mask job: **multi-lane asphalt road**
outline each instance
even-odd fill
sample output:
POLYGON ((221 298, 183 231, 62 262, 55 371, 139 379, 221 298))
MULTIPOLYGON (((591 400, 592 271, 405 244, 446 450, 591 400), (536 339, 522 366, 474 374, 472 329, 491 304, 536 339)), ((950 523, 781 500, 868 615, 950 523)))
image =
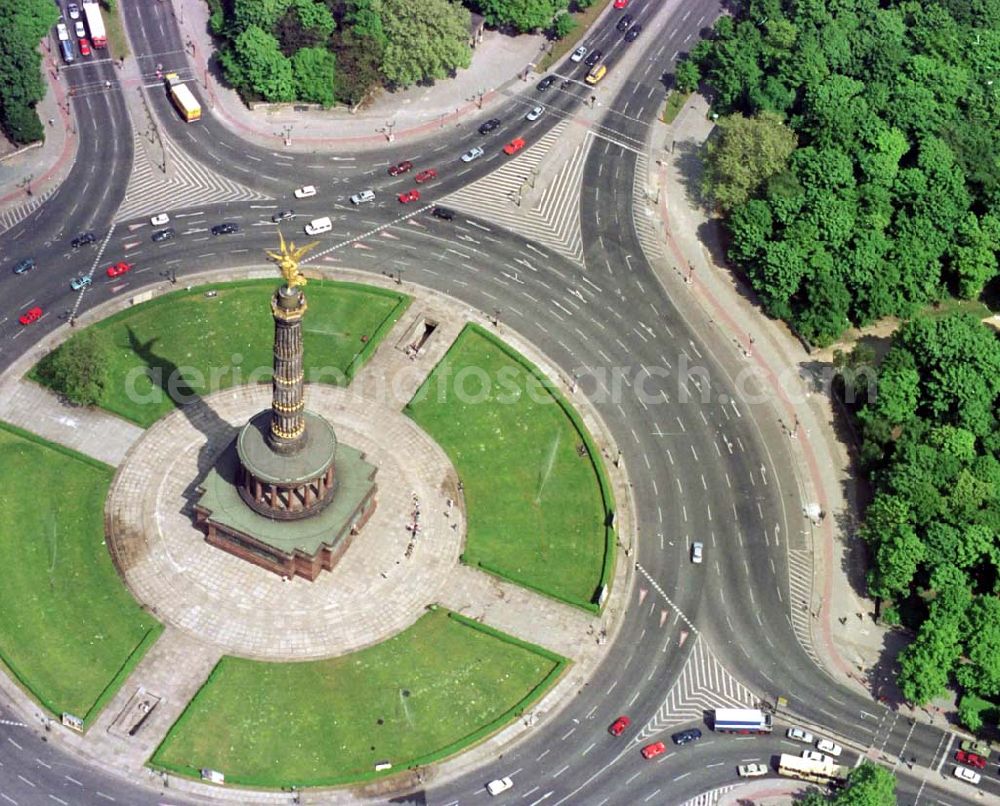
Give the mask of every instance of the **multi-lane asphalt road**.
MULTIPOLYGON (((809 615, 792 599, 790 579, 811 576, 811 546, 802 529, 802 501, 788 442, 769 403, 752 403, 736 387, 739 358, 669 278, 657 277, 644 252, 636 174, 645 170, 645 145, 663 98, 663 75, 720 10, 719 3, 633 0, 629 10, 646 28, 635 44, 626 44, 610 16, 585 43, 605 52, 611 73, 597 92, 581 82, 586 68, 566 62, 555 85, 542 95, 530 86, 489 113, 504 121, 496 132, 480 137, 477 120, 419 143, 354 154, 284 154, 244 142, 209 114, 195 127, 178 121, 155 73, 176 68, 197 80, 186 63, 184 42, 166 3, 123 4, 123 13, 141 76, 99 59, 62 71, 75 91, 72 102, 79 143, 78 158, 66 182, 40 209, 0 237, 4 258, 35 257, 40 267, 20 278, 1 265, 0 367, 6 365, 78 306, 81 310, 174 273, 180 278, 207 265, 257 265, 262 248, 273 246, 272 211, 293 208, 299 221, 330 214, 335 226, 313 258, 391 275, 444 292, 487 313, 502 310, 503 324, 533 342, 591 398, 615 439, 633 487, 639 531, 636 592, 607 661, 573 702, 489 766, 455 780, 435 782, 414 797, 437 803, 486 801, 483 781, 512 774, 519 803, 675 803, 735 782, 735 765, 796 749, 777 732, 768 738, 712 735, 647 763, 637 748, 685 724, 695 724, 712 705, 787 698, 781 726, 801 721, 897 765, 902 802, 959 802, 934 785, 956 738, 936 727, 910 721, 839 684, 818 666, 809 641, 809 615), (394 194, 412 186, 412 174, 391 179, 384 168, 403 159, 438 170, 440 180, 421 187, 427 203, 474 185, 489 188, 491 173, 508 161, 500 146, 516 135, 536 143, 554 126, 581 114, 593 94, 601 104, 577 197, 565 201, 579 213, 583 262, 507 230, 465 203, 454 223, 431 218, 424 203, 400 206, 394 194), (155 245, 145 216, 116 220, 133 168, 134 110, 140 84, 163 135, 190 161, 269 198, 226 203, 211 202, 170 211, 178 237, 155 245), (113 283, 102 275, 106 264, 124 258, 136 264, 134 271, 113 283), (91 228, 100 235, 99 246, 71 251, 69 238, 91 228), (47 315, 30 329, 17 326, 18 312, 40 304, 47 315), (616 740, 606 726, 622 712, 631 715, 634 730, 616 740), (346 197, 367 186, 376 189, 378 203, 355 209, 346 197), (94 283, 82 296, 69 291, 71 277, 94 270, 94 283), (315 199, 293 200, 291 189, 307 182, 321 188, 315 199), (209 227, 221 221, 239 222, 239 234, 213 237, 209 227), (689 563, 690 543, 697 540, 707 547, 703 566, 689 563), (481 143, 487 155, 466 165, 457 156, 481 143), (538 102, 547 110, 531 124, 523 114, 538 102), (347 251, 360 239, 369 249, 347 251)), ((51 745, 35 728, 0 722, 0 797, 21 805, 62 800, 69 803, 152 803, 162 800, 144 786, 110 778, 51 745)), ((984 780, 983 791, 1000 795, 995 776, 984 780)))

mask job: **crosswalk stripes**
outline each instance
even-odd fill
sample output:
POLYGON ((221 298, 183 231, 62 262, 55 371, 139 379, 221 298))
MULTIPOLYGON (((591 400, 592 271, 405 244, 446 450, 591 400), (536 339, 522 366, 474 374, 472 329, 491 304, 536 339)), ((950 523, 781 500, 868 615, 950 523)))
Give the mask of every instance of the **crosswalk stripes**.
POLYGON ((789 549, 788 555, 789 593, 790 619, 793 631, 802 647, 813 661, 820 665, 819 659, 813 647, 812 638, 812 619, 813 557, 810 551, 789 549))
POLYGON ((168 173, 164 174, 150 159, 139 132, 133 126, 134 157, 132 170, 123 202, 115 215, 118 222, 161 212, 165 209, 176 209, 211 202, 246 201, 265 201, 271 197, 222 176, 186 154, 161 132, 166 149, 168 173))
POLYGON ((542 161, 554 143, 559 140, 568 125, 564 120, 540 138, 538 142, 528 147, 518 158, 507 163, 487 176, 447 196, 442 202, 471 215, 487 218, 492 222, 544 245, 578 263, 584 261, 579 212, 579 193, 585 159, 591 140, 590 135, 572 153, 546 187, 535 206, 519 206, 529 182, 533 182, 542 161))
POLYGON ((761 699, 733 676, 713 654, 700 634, 695 640, 685 665, 654 716, 641 730, 640 739, 657 734, 675 725, 695 720, 702 721, 705 711, 720 707, 751 707, 761 699))
POLYGON ((664 239, 660 230, 655 208, 648 195, 649 181, 649 170, 648 159, 645 153, 638 153, 636 161, 636 169, 634 173, 633 192, 633 224, 639 241, 649 259, 661 259, 665 257, 664 239))
POLYGON ((23 220, 42 205, 55 191, 57 188, 54 186, 40 194, 36 194, 30 197, 24 202, 6 210, 0 212, 0 233, 7 231, 23 220))
POLYGON ((736 788, 736 783, 709 791, 696 796, 682 803, 681 806, 714 806, 721 800, 722 796, 736 788))

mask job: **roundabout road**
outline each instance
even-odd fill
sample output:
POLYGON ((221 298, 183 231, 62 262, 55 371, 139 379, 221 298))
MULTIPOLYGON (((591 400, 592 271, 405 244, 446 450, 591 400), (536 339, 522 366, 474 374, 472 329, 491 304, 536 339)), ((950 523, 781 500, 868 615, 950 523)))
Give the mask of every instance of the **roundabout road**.
MULTIPOLYGON (((495 152, 511 136, 524 133, 523 114, 536 100, 533 89, 506 101, 496 115, 506 120, 499 132, 480 139, 474 123, 444 138, 378 154, 360 153, 348 168, 315 154, 281 154, 280 178, 254 178, 254 188, 277 199, 171 210, 179 238, 160 246, 149 242, 150 227, 137 220, 120 222, 97 251, 72 255, 66 240, 80 230, 110 228, 131 171, 132 135, 123 93, 137 91, 107 62, 71 73, 76 121, 83 135, 71 177, 38 211, 0 238, 6 256, 34 255, 41 266, 26 277, 0 274, 6 318, 0 325, 0 365, 4 367, 65 318, 116 295, 211 265, 260 265, 261 249, 274 247, 271 212, 285 205, 292 186, 313 181, 323 191, 315 200, 294 203, 302 217, 331 213, 335 229, 311 259, 319 266, 389 275, 451 295, 539 347, 577 393, 589 397, 613 436, 633 488, 639 530, 634 596, 606 660, 578 696, 493 763, 451 780, 432 781, 412 802, 469 803, 489 801, 482 783, 499 775, 513 775, 518 803, 680 803, 703 792, 736 783, 735 764, 769 759, 793 747, 781 734, 750 738, 713 735, 646 763, 637 750, 680 725, 695 724, 712 704, 787 697, 789 713, 777 716, 782 726, 801 720, 854 746, 931 769, 952 737, 935 728, 904 719, 837 682, 819 667, 809 642, 809 617, 791 597, 789 579, 813 550, 802 528, 803 497, 789 440, 764 389, 716 326, 690 302, 684 283, 648 260, 633 216, 646 215, 642 156, 663 97, 661 77, 697 31, 696 18, 720 12, 714 2, 657 5, 648 0, 629 6, 647 30, 629 50, 608 20, 590 38, 625 75, 605 107, 586 158, 579 204, 584 260, 582 265, 479 216, 462 214, 453 223, 433 219, 426 208, 405 209, 391 196, 411 181, 386 176, 385 164, 404 158, 436 163, 442 179, 426 196, 432 201, 488 177, 506 158, 496 154, 465 167, 456 158, 470 144, 487 140, 495 152), (79 296, 68 289, 83 260, 93 261, 94 286, 79 296), (118 283, 106 280, 102 269, 123 256, 138 267, 118 283), (379 203, 352 209, 345 197, 369 184, 380 193, 379 203), (47 315, 29 330, 17 327, 19 310, 40 303, 47 315), (615 740, 606 728, 622 712, 634 720, 631 732, 615 740), (240 234, 213 238, 207 229, 222 219, 240 222, 240 234), (692 541, 705 543, 705 562, 697 567, 688 560, 692 541)), ((0 714, 0 795, 12 803, 109 803, 162 802, 150 789, 106 776, 48 742, 45 732, 19 724, 20 715, 0 714)), ((245 172, 231 164, 233 149, 274 162, 274 152, 241 142, 209 115, 195 128, 178 122, 162 96, 148 93, 163 131, 194 158, 239 182, 249 182, 245 172)), ((143 80, 155 84, 155 65, 184 47, 166 4, 123 5, 143 80)), ((543 99, 548 113, 530 129, 532 139, 580 111, 592 91, 578 82, 543 99)), ((901 802, 928 799, 931 787, 899 767, 901 802)), ((933 797, 947 804, 960 799, 936 790, 933 797)))

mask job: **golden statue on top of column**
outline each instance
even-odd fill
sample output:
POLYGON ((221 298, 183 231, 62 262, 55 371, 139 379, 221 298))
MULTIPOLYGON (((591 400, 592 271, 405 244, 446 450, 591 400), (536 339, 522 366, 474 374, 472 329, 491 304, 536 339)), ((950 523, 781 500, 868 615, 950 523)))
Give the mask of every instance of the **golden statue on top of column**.
POLYGON ((277 265, 285 281, 286 287, 290 290, 298 286, 304 286, 307 282, 307 278, 299 271, 298 266, 303 256, 317 245, 318 241, 296 248, 293 242, 286 243, 279 229, 280 252, 276 253, 268 251, 266 253, 277 265))

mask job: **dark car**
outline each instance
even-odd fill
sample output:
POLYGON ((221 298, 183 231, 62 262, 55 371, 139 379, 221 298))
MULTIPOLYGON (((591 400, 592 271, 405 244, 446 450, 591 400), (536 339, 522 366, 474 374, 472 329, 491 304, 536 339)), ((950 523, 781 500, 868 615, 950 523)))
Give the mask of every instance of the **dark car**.
POLYGON ((87 245, 96 243, 97 239, 93 232, 85 232, 73 238, 71 244, 73 248, 78 248, 87 245))
POLYGON ((413 163, 409 160, 405 160, 397 164, 393 165, 388 168, 388 174, 394 177, 409 171, 413 168, 413 163))
POLYGON ((26 273, 35 267, 35 261, 31 258, 25 258, 18 262, 13 269, 13 273, 19 275, 26 273))
POLYGON ((627 42, 632 42, 636 40, 642 31, 642 24, 636 24, 629 29, 624 36, 624 40, 627 42))
POLYGON ((451 221, 455 218, 455 213, 452 209, 440 206, 435 206, 432 210, 432 215, 443 220, 451 221))
POLYGON ((627 30, 631 25, 633 21, 633 17, 629 14, 625 14, 619 21, 616 26, 618 31, 623 32, 627 30))
POLYGON ((675 745, 684 745, 699 740, 702 736, 700 729, 694 728, 672 734, 671 739, 675 745))
POLYGON ((603 52, 599 50, 594 50, 588 56, 584 62, 587 67, 593 67, 597 65, 601 60, 603 56, 603 52))
POLYGON ((556 80, 555 76, 550 75, 543 78, 538 82, 537 86, 537 90, 541 92, 547 90, 556 80))
POLYGON ((493 118, 486 121, 479 126, 478 130, 481 135, 488 134, 501 125, 501 120, 497 118, 493 118))
POLYGON ((213 235, 231 234, 239 232, 239 225, 232 222, 227 222, 225 223, 219 224, 212 227, 211 231, 213 235))
POLYGON ((272 223, 277 223, 291 218, 295 216, 294 210, 283 210, 275 213, 271 217, 272 223))
POLYGON ((175 228, 166 228, 157 231, 152 234, 151 239, 152 241, 157 243, 173 239, 175 235, 175 228))

